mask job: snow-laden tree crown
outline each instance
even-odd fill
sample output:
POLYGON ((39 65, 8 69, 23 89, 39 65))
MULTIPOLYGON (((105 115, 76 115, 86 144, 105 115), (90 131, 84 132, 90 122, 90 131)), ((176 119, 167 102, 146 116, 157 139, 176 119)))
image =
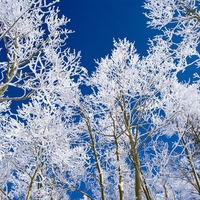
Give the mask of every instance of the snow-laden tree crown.
POLYGON ((65 16, 60 16, 57 1, 29 0, 0 0, 0 11, 0 51, 1 55, 0 70, 0 142, 0 198, 6 200, 27 199, 72 199, 71 195, 77 193, 83 199, 98 200, 121 200, 136 199, 140 200, 187 199, 200 199, 200 85, 200 57, 199 53, 200 33, 200 2, 196 0, 146 0, 144 4, 149 27, 161 30, 161 34, 149 40, 148 55, 141 57, 135 48, 134 43, 124 39, 114 40, 112 53, 96 61, 96 69, 91 75, 87 75, 87 69, 81 66, 80 61, 81 57, 79 52, 71 51, 67 46, 67 37, 73 32, 67 29, 67 24, 70 20, 65 16), (179 74, 192 68, 197 69, 189 81, 180 80, 179 74), (83 92, 83 88, 89 88, 89 92, 83 92), (17 110, 11 105, 18 103, 17 110))

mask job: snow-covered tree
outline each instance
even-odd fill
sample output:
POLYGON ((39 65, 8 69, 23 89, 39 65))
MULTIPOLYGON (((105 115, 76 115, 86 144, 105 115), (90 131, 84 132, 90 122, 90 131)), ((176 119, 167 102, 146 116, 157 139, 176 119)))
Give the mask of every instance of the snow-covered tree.
MULTIPOLYGON (((191 199, 199 198, 199 162, 197 158, 199 150, 193 138, 199 133, 199 110, 200 106, 199 77, 198 69, 199 65, 199 13, 197 1, 149 1, 144 6, 149 10, 146 15, 151 19, 149 25, 162 30, 162 34, 149 41, 150 45, 147 57, 139 57, 132 42, 125 40, 114 41, 114 48, 111 54, 97 62, 96 70, 88 80, 88 86, 92 88, 93 93, 83 97, 82 105, 80 109, 85 123, 82 129, 88 133, 89 146, 93 155, 91 159, 96 161, 96 165, 90 168, 97 180, 93 191, 94 195, 98 186, 99 190, 94 199, 129 199, 134 195, 136 199, 173 199, 188 198, 188 193, 191 199), (179 74, 190 67, 196 66, 196 73, 189 84, 179 81, 179 74), (181 181, 185 186, 184 190, 180 185, 181 181)), ((94 181, 91 177, 92 185, 94 181)))
POLYGON ((28 1, 26 0, 14 1, 1 0, 0 5, 1 9, 0 14, 0 38, 2 46, 1 52, 4 56, 5 60, 0 63, 1 72, 0 89, 1 113, 1 128, 0 132, 1 144, 0 150, 1 154, 0 161, 1 165, 0 169, 1 177, 0 191, 2 198, 13 199, 34 199, 38 198, 45 199, 66 199, 67 191, 74 187, 78 187, 83 173, 80 169, 80 166, 84 165, 85 155, 85 148, 79 145, 78 136, 75 131, 78 127, 76 125, 76 114, 74 110, 79 92, 78 88, 86 71, 79 65, 80 55, 70 51, 66 46, 66 40, 70 31, 64 28, 69 21, 65 16, 58 17, 59 10, 54 7, 55 1, 47 4, 42 0, 28 1), (22 101, 16 111, 11 110, 10 102, 15 100, 22 101))
POLYGON ((55 8, 56 0, 49 3, 43 0, 19 0, 15 2, 11 0, 0 0, 0 7, 6 8, 0 10, 0 30, 1 54, 6 56, 0 64, 1 75, 0 84, 0 139, 1 143, 0 150, 0 198, 5 199, 71 199, 70 195, 73 191, 80 193, 84 199, 120 200, 131 199, 196 199, 200 197, 199 159, 200 105, 199 44, 199 31, 200 25, 199 2, 194 0, 147 0, 144 6, 147 10, 146 16, 150 19, 149 26, 160 29, 162 33, 149 40, 149 47, 147 56, 140 56, 135 48, 134 43, 124 39, 114 40, 114 47, 111 54, 96 61, 96 70, 89 76, 86 69, 80 66, 80 54, 71 51, 66 44, 66 40, 70 31, 64 28, 69 21, 65 16, 58 17, 59 10, 55 8), (192 66, 196 66, 196 72, 189 83, 179 79, 179 75, 192 66), (82 85, 89 88, 90 94, 81 94, 82 85), (16 99, 19 103, 18 109, 13 110, 11 105, 16 99))

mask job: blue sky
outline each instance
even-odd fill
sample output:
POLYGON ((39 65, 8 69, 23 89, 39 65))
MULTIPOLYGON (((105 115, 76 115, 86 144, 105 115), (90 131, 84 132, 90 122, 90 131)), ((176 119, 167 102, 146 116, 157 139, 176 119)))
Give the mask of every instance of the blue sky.
MULTIPOLYGON (((113 48, 113 39, 122 39, 126 37, 130 42, 135 42, 135 46, 140 56, 143 56, 147 54, 148 44, 148 38, 152 39, 156 35, 162 33, 157 30, 152 29, 147 27, 147 19, 143 13, 148 11, 143 8, 145 0, 61 0, 57 5, 59 6, 61 13, 71 19, 71 21, 67 26, 68 29, 75 31, 75 33, 69 35, 68 44, 67 46, 77 51, 81 51, 82 58, 81 61, 82 66, 86 67, 90 73, 95 69, 95 64, 94 59, 99 59, 110 53, 113 48)), ((193 79, 193 74, 196 70, 196 67, 191 67, 183 73, 179 73, 179 79, 186 82, 193 79)))
POLYGON ((68 45, 71 49, 75 49, 77 51, 81 51, 82 59, 82 65, 90 71, 94 70, 95 65, 94 60, 104 56, 110 53, 113 46, 113 39, 121 39, 126 38, 132 42, 134 42, 139 54, 144 55, 146 54, 148 38, 152 38, 157 32, 147 27, 146 23, 147 19, 143 14, 145 11, 142 6, 144 2, 143 0, 62 0, 57 4, 62 12, 61 13, 71 19, 71 21, 66 28, 76 31, 69 36, 68 45))

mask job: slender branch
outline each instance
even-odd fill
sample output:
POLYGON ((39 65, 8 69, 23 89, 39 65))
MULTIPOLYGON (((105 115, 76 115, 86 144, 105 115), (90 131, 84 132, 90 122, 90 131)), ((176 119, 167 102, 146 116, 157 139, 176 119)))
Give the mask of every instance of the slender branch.
POLYGON ((141 169, 140 172, 142 176, 142 188, 144 192, 145 196, 147 200, 152 200, 150 193, 149 188, 145 179, 143 175, 141 169))
POLYGON ((200 195, 200 181, 198 177, 198 175, 193 163, 192 159, 190 155, 189 148, 188 150, 187 144, 184 138, 184 136, 182 136, 182 139, 184 146, 188 161, 190 164, 192 171, 192 172, 194 176, 195 181, 197 186, 197 188, 195 187, 197 190, 200 195))
POLYGON ((163 179, 164 181, 163 186, 165 194, 165 198, 168 199, 169 198, 168 191, 166 185, 166 178, 164 173, 164 169, 162 168, 161 170, 163 179))
POLYGON ((92 128, 88 118, 87 117, 84 111, 85 110, 81 108, 82 113, 81 113, 84 119, 85 119, 86 125, 87 126, 90 137, 90 139, 92 143, 92 145, 91 145, 94 155, 96 163, 97 168, 99 175, 99 183, 101 190, 101 192, 102 200, 106 200, 105 194, 105 190, 104 187, 105 189, 104 182, 103 173, 100 162, 98 156, 98 154, 96 148, 95 140, 94 140, 92 128))
POLYGON ((29 186, 28 192, 26 198, 26 200, 29 200, 30 199, 33 186, 35 178, 36 178, 38 172, 38 168, 36 168, 34 173, 32 177, 31 176, 31 180, 29 186))
POLYGON ((14 27, 16 23, 20 20, 23 15, 31 9, 31 7, 30 7, 22 13, 15 21, 5 32, 6 33, 2 33, 4 34, 0 37, 0 40, 5 37, 8 32, 14 27))
POLYGON ((195 182, 194 184, 186 171, 183 171, 185 170, 181 168, 184 168, 180 166, 172 160, 169 161, 169 162, 176 166, 181 172, 185 177, 190 184, 197 190, 198 190, 196 184, 195 186, 195 182))
POLYGON ((27 96, 21 97, 10 97, 0 98, 0 102, 9 101, 13 101, 26 100, 30 98, 36 91, 37 90, 33 90, 26 95, 27 96))
MULTIPOLYGON (((129 134, 128 135, 129 141, 130 141, 132 157, 134 162, 133 162, 135 170, 135 196, 137 200, 142 200, 142 192, 141 188, 142 184, 141 183, 140 170, 140 166, 138 154, 136 146, 137 138, 138 140, 137 136, 134 140, 132 133, 132 129, 130 125, 129 119, 127 115, 127 113, 125 107, 125 99, 123 96, 122 101, 122 103, 120 99, 118 100, 119 102, 120 107, 122 112, 123 112, 123 118, 125 125, 126 128, 129 134)), ((137 131, 136 135, 137 135, 139 130, 137 128, 136 132, 137 131)))
MULTIPOLYGON (((119 178, 119 182, 118 186, 119 192, 120 200, 124 200, 124 192, 123 183, 123 179, 122 168, 120 164, 118 167, 119 178)), ((111 118, 113 122, 113 130, 114 128, 113 133, 115 142, 116 150, 117 161, 118 161, 119 163, 120 159, 119 144, 117 135, 116 134, 116 127, 115 120, 113 118, 112 114, 110 113, 111 118)))
POLYGON ((55 1, 51 3, 50 3, 47 5, 36 7, 30 7, 21 14, 9 28, 1 35, 0 40, 6 36, 6 35, 15 25, 25 14, 26 13, 31 10, 33 10, 39 8, 47 8, 53 5, 56 1, 55 1))
POLYGON ((9 199, 7 200, 11 200, 13 199, 9 197, 3 190, 3 189, 0 188, 0 192, 5 196, 9 199))
POLYGON ((91 200, 96 200, 90 196, 86 193, 79 189, 74 186, 69 185, 71 186, 69 187, 71 187, 81 194, 86 196, 87 197, 91 200))

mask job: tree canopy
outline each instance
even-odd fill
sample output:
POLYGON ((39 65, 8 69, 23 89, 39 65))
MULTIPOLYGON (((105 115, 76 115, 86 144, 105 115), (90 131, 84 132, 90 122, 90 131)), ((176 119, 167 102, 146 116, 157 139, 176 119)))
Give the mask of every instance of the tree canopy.
POLYGON ((149 27, 161 30, 161 34, 149 40, 148 55, 141 57, 135 48, 134 43, 125 38, 113 41, 113 49, 111 54, 96 60, 96 69, 91 75, 87 74, 87 69, 80 64, 81 55, 67 47, 66 41, 71 31, 66 28, 70 20, 64 16, 59 17, 59 10, 56 6, 57 1, 29 0, 0 0, 0 22, 0 53, 5 59, 0 62, 0 142, 0 195, 1 199, 13 200, 18 199, 70 199, 73 192, 81 195, 80 199, 124 200, 129 199, 147 200, 180 199, 200 199, 200 193, 200 75, 199 71, 200 63, 199 47, 200 15, 198 0, 146 0, 144 4, 149 27), (178 74, 195 66, 196 71, 188 82, 181 81, 178 74), (16 100, 19 105, 15 110, 12 105, 16 100), (88 93, 82 91, 84 87, 88 88, 88 93))

